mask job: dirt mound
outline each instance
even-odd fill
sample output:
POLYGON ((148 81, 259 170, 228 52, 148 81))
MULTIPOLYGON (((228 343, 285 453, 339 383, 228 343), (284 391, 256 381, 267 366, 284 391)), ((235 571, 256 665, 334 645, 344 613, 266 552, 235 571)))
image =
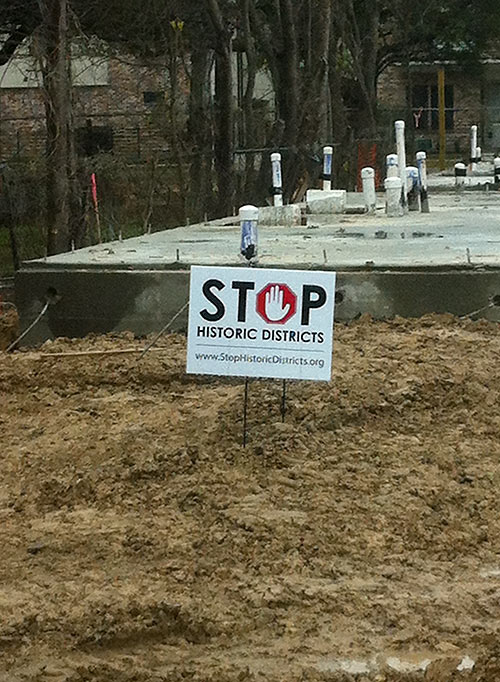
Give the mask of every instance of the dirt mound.
POLYGON ((17 312, 12 308, 3 306, 0 302, 0 352, 6 349, 18 338, 19 332, 19 320, 17 312))
POLYGON ((185 376, 185 339, 169 336, 163 350, 138 362, 135 355, 46 358, 46 353, 141 346, 129 334, 50 342, 38 351, 0 355, 1 519, 0 680, 75 682, 190 681, 206 682, 273 681, 407 680, 492 682, 498 678, 498 639, 500 572, 500 414, 499 326, 436 317, 378 323, 365 319, 336 330, 332 384, 289 383, 286 423, 280 421, 281 382, 255 381, 250 384, 249 447, 241 447, 243 387, 241 381, 185 376))

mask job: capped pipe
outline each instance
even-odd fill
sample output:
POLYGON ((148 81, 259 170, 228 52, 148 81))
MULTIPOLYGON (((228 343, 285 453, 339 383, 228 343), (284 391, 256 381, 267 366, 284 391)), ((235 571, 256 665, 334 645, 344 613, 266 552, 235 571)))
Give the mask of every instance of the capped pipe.
POLYGON ((259 209, 252 205, 245 205, 239 209, 239 218, 241 230, 241 253, 249 262, 257 257, 258 244, 258 227, 259 209))
POLYGON ((283 206, 283 192, 282 177, 281 156, 280 152, 271 154, 272 176, 273 186, 272 190, 273 198, 273 204, 275 207, 279 207, 283 206))
POLYGON ((463 163, 456 163, 454 168, 455 172, 455 183, 456 187, 461 188, 465 185, 465 179, 467 175, 467 166, 463 163))
POLYGON ((477 170, 477 165, 478 129, 478 125, 471 125, 471 150, 470 167, 471 173, 475 173, 477 170))
POLYGON ((430 209, 428 196, 427 179, 427 155, 425 151, 421 151, 416 154, 419 182, 421 206, 422 213, 429 213, 430 209))
POLYGON ((482 159, 482 149, 479 145, 476 149, 476 157, 477 163, 481 163, 482 159))
POLYGON ((395 122, 395 127, 397 150, 399 171, 399 175, 401 180, 401 204, 404 212, 408 211, 407 196, 408 190, 406 168, 407 167, 406 160, 405 133, 405 120, 399 120, 395 122))
POLYGON ((408 166, 406 170, 407 174, 408 192, 407 198, 409 211, 420 211, 420 198, 419 177, 418 168, 414 166, 408 166))
POLYGON ((397 154, 389 154, 386 158, 386 177, 399 177, 399 173, 398 156, 397 154))
POLYGON ((385 182, 386 204, 386 213, 388 217, 397 217, 402 215, 403 210, 401 204, 401 199, 402 185, 400 177, 393 177, 395 176, 386 178, 385 182))
POLYGON ((362 169, 361 174, 365 207, 367 213, 374 214, 376 211, 376 201, 375 178, 375 170, 371 167, 366 167, 362 169))
POLYGON ((500 157, 496 156, 494 160, 494 178, 495 184, 500 184, 500 157))
POLYGON ((323 172, 322 176, 323 182, 323 190, 331 190, 332 186, 333 160, 333 147, 329 146, 325 146, 323 149, 323 172))

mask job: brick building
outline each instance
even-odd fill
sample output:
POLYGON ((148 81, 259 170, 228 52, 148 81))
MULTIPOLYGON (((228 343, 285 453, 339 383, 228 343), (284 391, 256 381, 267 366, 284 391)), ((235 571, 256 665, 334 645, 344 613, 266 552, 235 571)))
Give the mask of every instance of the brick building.
POLYGON ((445 68, 445 110, 447 141, 447 151, 451 154, 461 154, 465 156, 469 153, 470 125, 479 124, 479 140, 484 151, 495 152, 500 149, 500 59, 485 59, 481 65, 472 71, 467 71, 461 66, 452 63, 412 64, 409 71, 401 66, 394 66, 386 70, 379 79, 378 88, 379 109, 383 117, 393 120, 399 117, 405 118, 407 107, 407 97, 411 89, 412 113, 416 139, 420 141, 419 147, 426 147, 432 151, 438 151, 439 143, 438 72, 440 68, 445 68))
MULTIPOLYGON (((72 57, 73 92, 76 136, 80 153, 89 155, 98 151, 111 152, 132 160, 148 159, 152 154, 167 153, 172 130, 170 74, 166 64, 159 59, 146 62, 131 56, 123 55, 90 57, 84 54, 72 57)), ((0 159, 31 158, 43 154, 45 142, 45 115, 41 77, 36 67, 36 62, 29 52, 29 46, 23 46, 9 63, 0 68, 0 159)), ((261 104, 258 110, 267 118, 274 111, 274 98, 270 77, 263 69, 256 78, 255 97, 261 104)), ((180 128, 184 126, 189 86, 182 65, 179 65, 175 118, 180 128)), ((234 53, 234 90, 235 106, 241 105, 246 79, 245 55, 234 53)), ((236 139, 238 140, 238 117, 236 117, 236 139)))
MULTIPOLYGON (((73 89, 76 138, 80 154, 90 154, 98 151, 111 152, 135 159, 144 158, 166 146, 166 110, 168 83, 168 71, 161 62, 141 63, 133 57, 76 56, 72 59, 73 89)), ((35 59, 23 52, 0 69, 0 159, 21 158, 32 158, 43 154, 45 142, 45 113, 41 77, 36 67, 35 59)))

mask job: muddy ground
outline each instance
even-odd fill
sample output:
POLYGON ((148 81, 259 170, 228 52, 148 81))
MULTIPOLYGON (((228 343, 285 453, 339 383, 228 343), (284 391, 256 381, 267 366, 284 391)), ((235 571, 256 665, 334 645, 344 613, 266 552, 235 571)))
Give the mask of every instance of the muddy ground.
POLYGON ((19 336, 19 320, 17 312, 10 304, 5 304, 0 299, 0 351, 6 350, 19 336))
MULTIPOLYGON (((334 376, 331 385, 290 383, 287 423, 279 421, 280 382, 263 381, 250 384, 250 446, 242 450, 242 382, 184 375, 185 341, 176 335, 164 340, 165 349, 138 362, 135 355, 47 358, 34 351, 0 355, 0 679, 10 682, 204 682, 368 680, 494 681, 500 680, 500 328, 495 324, 463 322, 443 317, 381 323, 364 320, 336 329, 334 376)), ((140 341, 124 336, 46 343, 42 353, 142 346, 140 341)))

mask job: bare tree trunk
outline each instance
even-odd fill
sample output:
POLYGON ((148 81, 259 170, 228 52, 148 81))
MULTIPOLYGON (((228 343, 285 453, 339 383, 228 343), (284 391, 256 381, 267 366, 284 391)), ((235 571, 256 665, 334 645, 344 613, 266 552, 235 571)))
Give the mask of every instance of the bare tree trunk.
POLYGON ((16 214, 12 192, 11 180, 9 176, 8 169, 4 168, 0 169, 0 179, 5 198, 6 198, 5 213, 5 218, 9 232, 11 253, 13 266, 15 271, 19 270, 20 264, 20 253, 18 240, 16 232, 16 214))
MULTIPOLYGON (((376 135, 377 126, 376 115, 376 87, 378 56, 378 39, 380 12, 377 0, 373 0, 370 5, 360 10, 359 6, 354 4, 353 0, 346 0, 346 15, 344 24, 345 30, 345 40, 350 49, 353 60, 353 66, 362 100, 361 110, 358 119, 358 135, 373 139, 376 135)), ((340 9, 343 4, 338 2, 337 5, 340 9)))
POLYGON ((214 148, 215 154, 215 166, 217 177, 218 194, 217 211, 220 216, 232 214, 234 193, 233 160, 233 122, 234 118, 233 107, 231 50, 229 44, 220 45, 216 52, 215 65, 215 103, 216 125, 216 136, 214 148))
POLYGON ((346 138, 348 126, 348 118, 342 90, 342 81, 338 66, 339 58, 339 50, 343 50, 343 46, 338 34, 331 38, 330 47, 329 72, 329 79, 330 97, 332 104, 332 109, 331 113, 333 132, 333 139, 338 143, 342 144, 346 138))
MULTIPOLYGON (((184 218, 190 217, 187 213, 187 194, 188 180, 186 176, 185 159, 183 152, 182 136, 180 131, 179 120, 179 60, 178 37, 176 33, 175 38, 170 47, 168 68, 170 88, 169 88, 167 104, 169 129, 170 129, 170 139, 177 170, 180 192, 181 210, 184 218)), ((158 161, 158 156, 153 164, 157 165, 158 161)))
POLYGON ((212 206, 211 181, 213 142, 212 119, 210 108, 210 75, 213 63, 213 52, 204 46, 193 45, 191 52, 191 71, 188 130, 191 146, 192 160, 191 158, 187 211, 191 219, 197 222, 203 220, 205 214, 210 214, 212 206))
MULTIPOLYGON (((253 102, 257 70, 257 57, 254 39, 251 26, 250 7, 250 0, 241 0, 242 4, 242 27, 245 50, 247 58, 247 79, 243 102, 244 137, 244 141, 246 148, 254 146, 255 134, 255 127, 253 102)), ((246 195, 250 194, 255 181, 255 158, 254 154, 246 154, 245 182, 244 185, 246 195)))
POLYGON ((368 13, 367 29, 363 44, 364 48, 362 52, 362 64, 367 102, 371 117, 370 123, 373 125, 373 133, 376 133, 377 119, 377 71, 380 12, 378 2, 372 2, 372 9, 368 13))
POLYGON ((299 125, 299 105, 300 97, 299 74, 299 53, 294 12, 292 0, 279 0, 280 19, 283 49, 277 56, 277 62, 280 73, 281 86, 278 93, 278 100, 280 104, 280 117, 285 121, 285 130, 284 134, 286 143, 290 146, 294 146, 298 143, 299 125))
POLYGON ((316 8, 314 25, 315 44, 312 49, 312 58, 308 82, 305 86, 305 101, 304 112, 300 128, 300 138, 312 143, 320 142, 326 128, 328 97, 327 87, 328 85, 330 46, 330 39, 332 32, 332 7, 331 0, 316 0, 315 6, 316 8))
POLYGON ((47 249, 49 255, 69 250, 72 241, 77 239, 79 232, 78 218, 79 196, 77 189, 76 166, 72 112, 71 72, 70 47, 68 31, 68 0, 40 0, 40 5, 42 17, 43 57, 42 61, 47 131, 46 156, 47 160, 47 216, 48 226, 47 249))
POLYGON ((232 59, 232 36, 228 27, 226 26, 218 0, 206 0, 208 12, 216 34, 215 67, 215 108, 216 120, 215 161, 218 189, 218 204, 217 211, 219 215, 228 215, 232 213, 234 194, 233 154, 234 148, 234 113, 232 59))

